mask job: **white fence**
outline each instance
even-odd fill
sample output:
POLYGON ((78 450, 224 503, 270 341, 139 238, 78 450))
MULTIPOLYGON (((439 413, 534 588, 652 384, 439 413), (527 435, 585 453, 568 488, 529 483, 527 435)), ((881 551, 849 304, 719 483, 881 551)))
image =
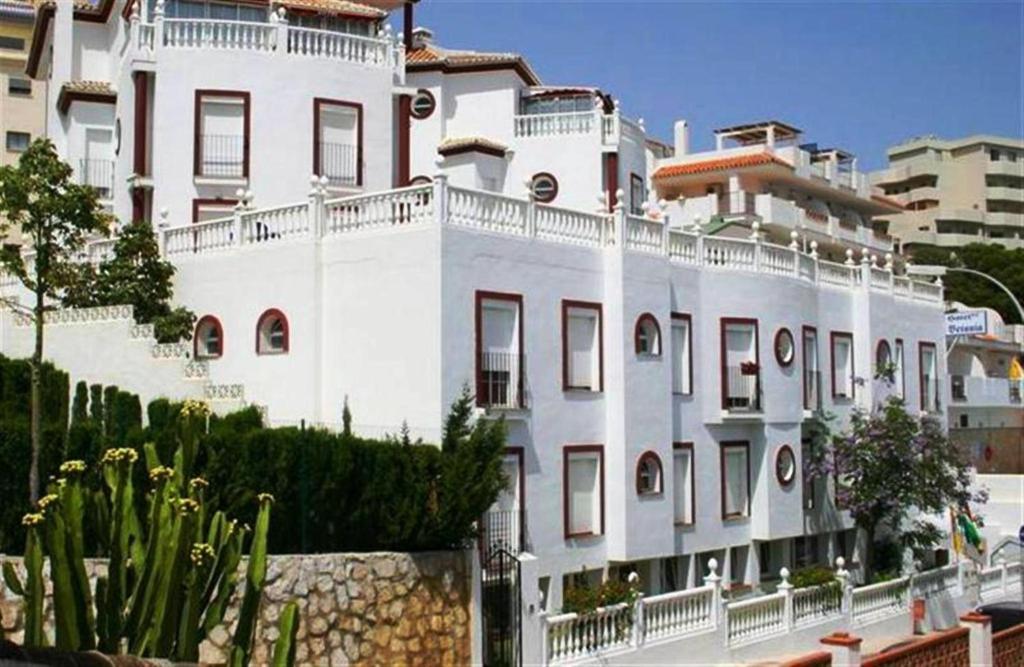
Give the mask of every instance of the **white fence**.
MULTIPOLYGON (((613 656, 643 649, 646 645, 661 644, 711 632, 719 634, 705 639, 701 645, 707 647, 720 640, 729 650, 783 637, 796 630, 804 630, 820 624, 849 629, 883 623, 910 613, 912 599, 925 599, 942 595, 963 596, 967 563, 960 563, 855 589, 842 559, 837 559, 836 580, 822 585, 796 589, 789 583, 789 572, 784 568, 780 573, 782 581, 775 592, 737 601, 722 603, 721 577, 716 574, 717 562, 711 560, 709 573, 702 587, 649 597, 601 609, 589 614, 564 614, 541 617, 543 664, 589 663, 596 659, 614 661, 613 656)), ((1020 563, 1004 564, 978 571, 981 595, 987 601, 1009 596, 1022 579, 1020 563)))
POLYGON ((668 258, 673 263, 716 270, 759 273, 845 289, 873 289, 905 298, 942 304, 942 284, 918 282, 892 273, 891 267, 874 266, 866 255, 858 263, 851 258, 841 264, 820 259, 815 253, 763 242, 755 229, 754 238, 742 239, 704 235, 671 228, 668 220, 628 215, 619 206, 612 214, 592 213, 558 207, 496 193, 448 185, 443 175, 430 184, 327 200, 324 184, 318 180, 308 202, 257 210, 239 209, 229 218, 171 227, 161 223, 161 238, 166 256, 199 255, 238 246, 344 235, 358 232, 406 229, 430 224, 445 225, 482 232, 599 249, 610 248, 668 258))

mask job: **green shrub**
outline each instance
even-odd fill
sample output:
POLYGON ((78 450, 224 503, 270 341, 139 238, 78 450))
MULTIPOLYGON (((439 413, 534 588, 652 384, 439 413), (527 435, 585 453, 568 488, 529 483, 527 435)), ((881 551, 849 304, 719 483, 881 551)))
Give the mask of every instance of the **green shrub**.
POLYGON ((94 384, 89 387, 90 395, 90 418, 102 427, 103 417, 103 387, 99 384, 94 384))
POLYGON ((835 573, 830 569, 824 566, 816 565, 806 567, 797 569, 791 573, 789 580, 790 584, 797 588, 805 588, 832 583, 836 581, 835 573))
POLYGON ((599 608, 634 602, 637 598, 638 592, 628 583, 620 580, 610 579, 596 586, 586 585, 580 585, 567 588, 564 594, 562 612, 567 613, 588 614, 599 608))
POLYGON ((71 426, 82 423, 88 418, 88 384, 84 381, 79 381, 76 385, 71 416, 71 426))

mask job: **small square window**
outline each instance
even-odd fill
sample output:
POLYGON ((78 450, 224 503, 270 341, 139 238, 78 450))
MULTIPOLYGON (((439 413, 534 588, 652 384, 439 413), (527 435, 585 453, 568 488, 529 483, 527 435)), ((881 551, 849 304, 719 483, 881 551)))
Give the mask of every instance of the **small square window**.
POLYGON ((6 132, 6 149, 10 152, 23 152, 28 149, 31 141, 31 136, 29 133, 13 131, 6 132))
POLYGON ((14 77, 10 77, 8 81, 8 95, 29 96, 32 92, 32 80, 14 77))

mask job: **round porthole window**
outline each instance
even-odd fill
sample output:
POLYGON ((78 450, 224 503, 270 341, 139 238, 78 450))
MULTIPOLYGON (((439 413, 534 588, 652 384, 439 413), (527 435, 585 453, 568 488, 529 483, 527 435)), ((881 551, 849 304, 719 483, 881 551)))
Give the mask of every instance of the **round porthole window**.
POLYGON ((422 89, 412 98, 411 105, 411 115, 417 119, 425 119, 431 116, 436 108, 436 101, 433 95, 428 90, 422 89))
POLYGON ((786 367, 792 364, 795 356, 795 346, 793 337, 790 331, 786 328, 781 328, 776 334, 774 343, 776 360, 781 366, 786 367))
POLYGON ((779 482, 782 486, 788 486, 795 480, 796 474, 796 462, 794 453, 792 449, 789 445, 783 445, 778 451, 776 459, 776 475, 779 482))
POLYGON ((531 193, 535 201, 543 203, 548 203, 554 200, 558 193, 558 183, 554 176, 548 173, 540 173, 533 176, 531 180, 530 187, 531 193))

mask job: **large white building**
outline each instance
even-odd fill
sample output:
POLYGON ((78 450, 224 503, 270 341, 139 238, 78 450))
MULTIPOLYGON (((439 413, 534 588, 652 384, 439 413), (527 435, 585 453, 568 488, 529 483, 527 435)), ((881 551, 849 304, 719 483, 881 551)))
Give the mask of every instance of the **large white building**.
MULTIPOLYGON (((358 430, 375 436, 407 423, 414 434, 436 440, 447 407, 468 384, 485 418, 505 416, 509 431, 508 469, 513 483, 484 526, 540 558, 539 586, 554 611, 570 578, 637 569, 649 593, 695 585, 716 557, 731 588, 745 589, 789 566, 857 557, 851 523, 826 490, 802 483, 802 445, 813 410, 834 412, 841 427, 852 411, 899 392, 914 411, 944 416, 936 379, 946 373, 941 286, 896 274, 889 240, 871 228, 871 217, 894 206, 874 196, 846 153, 796 145, 797 129, 777 121, 721 131, 742 145, 691 156, 683 124, 672 147, 653 140, 603 91, 581 85, 545 86, 522 56, 446 49, 423 29, 400 39, 382 28, 383 9, 344 0, 287 0, 273 5, 109 0, 93 7, 62 0, 40 7, 29 70, 51 81, 47 131, 84 180, 98 187, 119 219, 156 219, 164 254, 177 265, 176 298, 201 316, 192 346, 153 346, 146 327, 132 327, 122 310, 53 318, 47 353, 74 376, 155 395, 229 397, 264 406, 270 423, 336 423, 347 396, 358 430), (893 361, 899 368, 892 385, 874 379, 876 363, 893 361)), ((1 335, 4 354, 25 354, 31 344, 27 329, 7 317, 1 335)), ((94 244, 94 259, 110 246, 94 244)))

